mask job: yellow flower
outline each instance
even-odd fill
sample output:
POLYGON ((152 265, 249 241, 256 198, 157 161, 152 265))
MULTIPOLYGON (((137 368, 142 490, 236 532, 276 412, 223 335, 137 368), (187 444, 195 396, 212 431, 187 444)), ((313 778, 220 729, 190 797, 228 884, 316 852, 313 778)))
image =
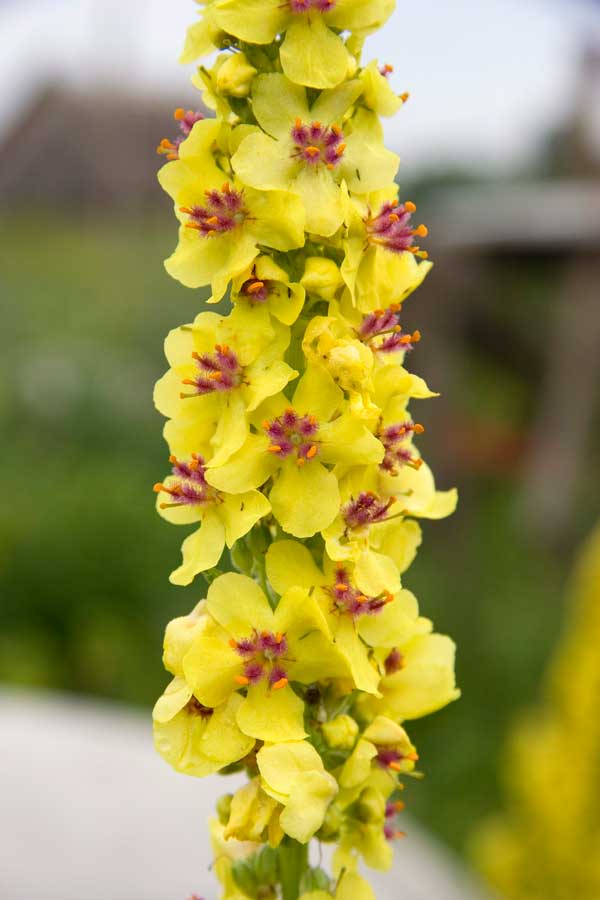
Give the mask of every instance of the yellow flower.
POLYGON ((327 557, 337 562, 354 562, 353 578, 358 589, 368 596, 375 596, 387 590, 393 593, 399 589, 399 575, 407 569, 413 560, 421 541, 421 530, 416 522, 405 517, 403 498, 387 497, 372 490, 372 484, 377 475, 362 468, 357 468, 345 477, 340 485, 342 500, 338 515, 322 533, 325 540, 327 557))
POLYGON ((201 600, 188 615, 177 617, 169 622, 165 630, 163 646, 163 664, 166 670, 175 676, 183 677, 183 659, 195 637, 207 626, 209 620, 205 610, 206 605, 204 600, 201 600))
POLYGON ((272 315, 284 325, 291 326, 296 321, 302 310, 305 298, 305 286, 301 283, 290 282, 288 275, 270 256, 260 255, 246 271, 232 281, 232 300, 236 307, 248 307, 252 312, 253 319, 259 323, 257 330, 261 335, 272 331, 270 315, 272 315))
POLYGON ((367 107, 382 116, 391 116, 395 115, 407 99, 408 95, 398 95, 394 93, 389 84, 388 77, 394 69, 388 65, 379 68, 377 60, 373 60, 359 72, 359 77, 363 85, 363 92, 362 99, 367 107))
POLYGON ((351 755, 343 765, 339 778, 340 787, 353 789, 365 784, 375 772, 377 776, 384 775, 384 781, 378 776, 375 781, 375 786, 381 784, 394 787, 397 775, 410 773, 414 771, 417 754, 404 729, 392 720, 379 714, 364 732, 351 755))
POLYGON ((342 286, 343 282, 339 268, 334 261, 323 257, 307 257, 305 264, 305 268, 300 282, 308 294, 316 295, 327 300, 331 300, 342 286))
POLYGON ((175 677, 155 705, 153 713, 155 746, 164 759, 179 772, 200 777, 214 773, 247 755, 254 747, 254 739, 242 733, 236 722, 236 715, 242 702, 239 696, 233 695, 224 703, 214 708, 204 706, 194 696, 184 678, 175 677))
POLYGON ((285 531, 298 537, 308 537, 325 528, 333 521, 339 509, 340 499, 337 475, 327 467, 336 465, 347 466, 376 463, 383 459, 383 447, 362 423, 343 411, 343 394, 326 372, 309 366, 300 380, 290 403, 281 395, 263 404, 257 414, 262 420, 263 435, 251 434, 241 448, 224 465, 211 469, 207 477, 212 485, 223 491, 242 492, 262 485, 273 476, 274 482, 269 494, 273 513, 285 531))
POLYGON ((236 841, 243 841, 262 842, 267 839, 272 846, 277 846, 283 837, 283 832, 279 823, 280 807, 277 801, 270 796, 263 790, 259 778, 254 778, 247 784, 237 790, 232 799, 229 818, 223 832, 226 841, 234 837, 236 841))
POLYGON ((244 442, 249 432, 248 416, 266 399, 282 390, 296 374, 281 358, 289 342, 289 330, 276 321, 271 328, 265 328, 260 312, 239 304, 228 317, 209 312, 199 313, 193 324, 172 330, 165 341, 165 352, 170 368, 155 386, 154 403, 162 414, 175 421, 164 430, 173 454, 203 453, 206 443, 210 445, 210 466, 222 465, 244 442))
MULTIPOLYGON (((396 785, 388 778, 389 784, 384 785, 384 791, 370 785, 352 792, 351 802, 346 798, 340 801, 345 806, 342 813, 342 823, 339 838, 339 845, 335 852, 333 862, 334 871, 340 873, 345 870, 354 873, 358 865, 358 857, 362 856, 368 867, 385 871, 391 867, 393 855, 392 846, 386 835, 386 814, 388 806, 387 800, 396 785)), ((349 794, 347 790, 341 794, 349 794)))
POLYGON ((282 830, 292 838, 302 843, 308 842, 320 828, 327 809, 338 789, 335 778, 325 771, 321 758, 312 745, 305 741, 290 741, 279 744, 267 744, 256 754, 263 790, 285 807, 279 819, 282 830))
POLYGON ((380 697, 359 697, 357 708, 361 716, 371 717, 380 714, 398 721, 420 718, 438 710, 460 697, 460 692, 456 686, 454 669, 455 645, 451 639, 443 635, 429 633, 432 624, 425 619, 420 619, 420 633, 416 632, 403 642, 399 642, 396 646, 378 650, 376 655, 385 674, 379 683, 380 697))
MULTIPOLYGON (((338 31, 349 31, 364 35, 376 30, 387 20, 395 5, 394 0, 291 0, 283 5, 280 0, 214 0, 206 14, 208 23, 251 44, 270 44, 281 32, 286 34, 280 49, 280 58, 284 73, 294 82, 316 88, 334 87, 344 79, 351 63, 351 58, 338 31)), ((189 37, 184 60, 189 60, 196 47, 204 54, 206 42, 203 33, 189 37)))
POLYGON ((253 78, 257 73, 257 69, 250 64, 244 53, 240 52, 232 55, 223 54, 218 61, 216 72, 216 87, 219 92, 226 95, 240 98, 248 96, 253 78))
POLYGON ((176 213, 181 223, 178 248, 165 264, 167 272, 186 286, 196 288, 212 284, 213 300, 221 299, 230 280, 248 268, 259 252, 258 244, 285 252, 303 245, 305 217, 301 200, 294 194, 283 191, 259 191, 246 187, 217 165, 215 153, 222 125, 216 120, 206 119, 196 123, 188 138, 180 144, 178 159, 163 166, 159 173, 160 184, 174 201, 176 213))
POLYGON ((298 542, 285 540, 272 544, 267 552, 266 563, 267 578, 278 593, 283 593, 295 585, 313 591, 334 641, 347 661, 355 684, 359 690, 377 694, 380 678, 379 670, 371 661, 369 647, 393 647, 411 637, 419 626, 417 601, 407 590, 393 592, 384 589, 376 596, 368 596, 356 588, 350 567, 334 564, 325 557, 324 563, 325 573, 321 572, 308 549, 298 542))
POLYGON ((270 503, 259 491, 248 491, 238 495, 224 494, 211 487, 206 480, 206 466, 202 457, 196 454, 189 461, 180 460, 172 456, 172 474, 153 487, 157 494, 157 508, 160 515, 173 524, 185 525, 200 521, 200 528, 185 539, 182 545, 183 564, 171 573, 170 580, 174 584, 189 585, 196 575, 217 565, 226 545, 231 548, 236 541, 247 533, 259 520, 270 512, 270 503))
POLYGON ((299 900, 375 900, 375 896, 373 890, 365 879, 357 873, 346 870, 339 881, 336 889, 333 894, 325 891, 312 891, 301 895, 299 900))
POLYGON ((349 81, 339 88, 322 93, 310 108, 305 89, 292 83, 283 75, 272 73, 258 76, 252 85, 253 113, 266 134, 256 131, 244 139, 232 159, 232 166, 241 181, 257 189, 291 191, 302 199, 306 216, 306 231, 329 237, 339 229, 344 219, 346 205, 344 194, 340 186, 342 182, 352 191, 363 194, 378 190, 393 181, 399 162, 398 157, 383 147, 381 127, 375 115, 362 109, 340 127, 343 118, 362 90, 361 81, 349 81))
POLYGON ((234 692, 243 690, 246 694, 237 712, 237 722, 245 734, 269 742, 299 740, 307 736, 304 727, 304 703, 292 687, 293 682, 306 683, 345 673, 343 662, 330 641, 327 624, 316 601, 300 588, 294 588, 284 594, 274 611, 257 583, 247 577, 231 573, 218 577, 209 588, 206 607, 208 614, 220 626, 214 634, 200 633, 185 657, 183 665, 185 676, 201 703, 210 706, 219 706, 234 692))
POLYGON ((345 257, 340 270, 355 305, 363 312, 368 313, 381 308, 383 299, 386 306, 402 303, 423 281, 432 266, 431 262, 417 260, 426 258, 427 254, 419 248, 416 242, 419 237, 428 235, 425 225, 413 226, 410 219, 417 208, 410 201, 399 205, 396 187, 371 194, 365 202, 356 198, 346 201, 346 211, 347 236, 344 242, 345 257))
POLYGON ((225 838, 225 827, 216 819, 211 819, 209 823, 214 861, 213 866, 217 876, 223 887, 223 894, 221 900, 246 900, 246 895, 242 893, 233 876, 233 865, 237 862, 251 856, 260 850, 260 844, 252 841, 240 841, 233 838, 225 838))

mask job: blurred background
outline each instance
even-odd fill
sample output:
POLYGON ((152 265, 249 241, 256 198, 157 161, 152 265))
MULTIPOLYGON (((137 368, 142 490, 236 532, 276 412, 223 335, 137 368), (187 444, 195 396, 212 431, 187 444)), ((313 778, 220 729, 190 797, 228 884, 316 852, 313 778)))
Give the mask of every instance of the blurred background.
MULTIPOLYGON (((401 2, 387 29, 367 43, 367 55, 394 65, 394 89, 411 91, 411 99, 387 130, 388 145, 402 155, 401 186, 430 228, 429 250, 436 265, 423 288, 406 303, 404 325, 425 335, 409 363, 443 396, 412 411, 427 428, 421 444, 442 488, 458 484, 462 501, 453 519, 425 525, 425 545, 405 580, 439 630, 458 643, 457 676, 464 695, 459 703, 410 727, 428 777, 407 791, 407 805, 423 826, 468 861, 479 825, 508 802, 501 781, 506 740, 517 717, 541 696, 543 677, 566 622, 567 579, 579 546, 600 515, 600 3, 590 0, 423 0, 415 5, 401 2)), ((168 329, 195 316, 204 297, 169 280, 161 264, 177 240, 170 202, 157 187, 155 145, 173 132, 172 110, 199 102, 177 60, 185 29, 196 16, 192 0, 0 0, 0 413, 2 453, 0 472, 0 681, 16 685, 115 700, 147 712, 166 681, 159 659, 165 621, 190 609, 203 594, 201 583, 187 590, 170 586, 166 577, 179 558, 181 532, 155 517, 152 484, 166 473, 166 450, 151 400, 153 383, 164 370, 161 343, 168 329)), ((564 891, 559 897, 598 900, 599 890, 564 891)), ((530 888, 514 896, 537 899, 534 876, 530 888)))

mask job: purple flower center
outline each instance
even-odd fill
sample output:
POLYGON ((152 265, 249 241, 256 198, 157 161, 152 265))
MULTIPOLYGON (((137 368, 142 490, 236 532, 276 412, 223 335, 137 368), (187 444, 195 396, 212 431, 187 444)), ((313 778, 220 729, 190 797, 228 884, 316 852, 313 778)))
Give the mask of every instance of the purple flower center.
POLYGON ((384 664, 386 675, 392 675, 404 668, 404 658, 402 653, 397 648, 393 648, 385 659, 384 664))
POLYGON ((205 475, 206 468, 204 460, 201 456, 194 454, 189 462, 178 460, 175 456, 171 456, 173 480, 169 484, 159 483, 155 484, 153 489, 157 493, 166 493, 172 498, 172 502, 164 502, 160 504, 162 509, 185 506, 191 506, 215 502, 217 495, 216 491, 206 482, 205 475))
POLYGON ((251 304, 263 303, 267 300, 271 292, 271 283, 268 281, 262 281, 253 276, 242 284, 240 294, 247 298, 251 304))
POLYGON ((215 189, 205 192, 206 202, 204 206, 196 205, 192 207, 181 207, 179 210, 190 217, 185 227, 198 231, 200 235, 207 237, 224 234, 234 230, 243 224, 248 215, 248 211, 245 207, 243 192, 235 190, 226 182, 219 191, 215 189))
POLYGON ((337 0, 288 0, 289 10, 294 14, 301 14, 313 11, 324 13, 331 11, 335 7, 337 0))
POLYGON ((229 642, 231 647, 244 659, 243 674, 235 677, 235 680, 241 687, 259 683, 265 677, 272 689, 278 690, 286 686, 288 682, 286 671, 282 663, 285 662, 285 656, 288 651, 288 646, 285 634, 265 631, 259 632, 255 631, 251 636, 237 641, 233 639, 229 642))
POLYGON ((166 156, 167 160, 174 160, 179 158, 179 147, 182 142, 190 133, 195 123, 205 118, 203 114, 199 112, 191 110, 186 110, 179 108, 174 111, 174 119, 179 123, 180 134, 172 141, 166 138, 161 141, 157 148, 157 153, 166 156))
POLYGON ((395 501, 393 497, 386 500, 381 499, 374 492, 360 492, 357 498, 353 498, 343 506, 341 512, 348 528, 355 529, 369 526, 387 519, 388 510, 395 501))
POLYGON ((376 615, 389 603, 393 601, 394 597, 390 592, 386 591, 376 597, 368 597, 351 585, 349 576, 345 568, 341 565, 336 568, 336 583, 327 589, 333 600, 333 611, 356 619, 364 615, 376 615))
POLYGON ((401 753, 398 749, 388 746, 377 746, 377 755, 375 758, 378 765, 383 768, 390 769, 397 772, 401 771, 401 761, 406 760, 415 762, 419 758, 417 754, 413 752, 406 754, 401 753))
POLYGON ((197 715, 204 719, 211 717, 214 711, 212 708, 204 706, 197 700, 195 696, 192 696, 186 705, 185 709, 192 715, 197 715))
POLYGON ((281 459, 285 459, 292 454, 296 453, 296 465, 302 466, 318 455, 318 443, 315 439, 319 426, 316 418, 311 415, 299 415, 293 408, 288 407, 282 415, 272 420, 263 422, 263 428, 271 442, 267 450, 281 459))
POLYGON ((198 373, 194 378, 184 379, 182 383, 194 387, 194 392, 179 394, 182 399, 216 392, 223 393, 239 387, 243 382, 244 371, 235 353, 225 344, 217 344, 214 353, 199 354, 193 351, 192 355, 198 369, 198 373))
POLYGON ((415 204, 411 202, 400 204, 395 200, 383 204, 376 215, 370 215, 365 221, 368 242, 373 245, 379 245, 393 252, 400 253, 408 251, 422 258, 427 258, 427 253, 415 245, 415 237, 427 237, 428 231, 425 225, 420 225, 416 228, 412 228, 411 221, 412 215, 416 210, 415 204))
POLYGON ((387 801, 385 811, 384 833, 387 840, 392 840, 401 838, 406 836, 406 833, 397 829, 396 822, 398 814, 405 809, 405 804, 401 801, 387 801))
POLYGON ((310 166, 316 166, 322 163, 332 171, 339 163, 343 157, 346 146, 342 130, 335 124, 330 127, 325 126, 316 121, 306 125, 298 117, 291 131, 291 135, 294 145, 292 157, 310 166))
POLYGON ((372 350, 384 353, 413 351, 415 343, 421 341, 421 333, 417 330, 411 334, 403 333, 399 319, 400 304, 393 304, 385 309, 380 309, 365 315, 358 330, 358 335, 363 342, 368 343, 372 350))
POLYGON ((378 432, 378 437, 385 449, 384 459, 380 464, 380 468, 392 475, 396 475, 402 466, 407 465, 415 469, 419 469, 423 463, 420 458, 413 456, 412 449, 408 443, 414 434, 422 434, 425 430, 423 426, 410 420, 403 423, 395 423, 378 432))

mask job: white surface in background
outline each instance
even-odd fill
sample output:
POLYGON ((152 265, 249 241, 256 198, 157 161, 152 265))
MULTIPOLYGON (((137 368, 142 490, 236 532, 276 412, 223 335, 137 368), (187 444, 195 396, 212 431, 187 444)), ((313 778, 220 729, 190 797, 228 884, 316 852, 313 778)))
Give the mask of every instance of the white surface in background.
MULTIPOLYGON (((205 820, 213 813, 216 797, 237 785, 240 777, 198 779, 177 775, 153 752, 149 718, 131 713, 122 706, 8 689, 0 693, 0 744, 3 748, 0 775, 0 898, 8 900, 185 900, 195 891, 208 899, 218 897, 218 888, 208 868, 211 859, 205 820)), ((369 873, 379 900, 482 900, 447 853, 409 822, 409 837, 398 844, 394 869, 387 875, 369 873)))
MULTIPOLYGON (((396 66, 393 83, 397 91, 410 90, 413 98, 398 117, 387 125, 387 140, 413 172, 424 163, 457 163, 481 169, 505 169, 527 160, 539 142, 570 108, 574 73, 583 36, 600 35, 599 4, 577 0, 398 0, 398 8, 385 30, 369 39, 366 58, 377 57, 396 66)), ((186 84, 186 72, 176 64, 185 29, 195 19, 196 7, 192 0, 17 0, 0 7, 0 81, 5 88, 0 95, 0 127, 18 113, 19 105, 51 75, 84 89, 104 82, 128 90, 134 87, 177 95, 186 84)))

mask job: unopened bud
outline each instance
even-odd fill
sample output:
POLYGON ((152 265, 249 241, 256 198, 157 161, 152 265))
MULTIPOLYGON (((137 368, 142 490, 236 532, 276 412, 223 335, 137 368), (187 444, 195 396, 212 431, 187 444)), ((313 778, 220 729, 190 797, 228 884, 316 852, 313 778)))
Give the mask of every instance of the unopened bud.
POLYGON ((252 80, 257 71, 248 61, 244 53, 239 52, 230 56, 219 66, 216 76, 216 86, 219 93, 240 98, 246 97, 250 92, 252 80))
POLYGON ((341 715, 326 723, 321 726, 323 734, 328 745, 333 748, 338 749, 352 749, 356 740, 360 728, 353 718, 347 715, 341 715))
POLYGON ((343 282, 338 266, 331 260, 320 257, 309 257, 306 261, 305 270, 300 282, 307 292, 318 295, 324 299, 329 300, 333 298, 336 292, 343 282))

